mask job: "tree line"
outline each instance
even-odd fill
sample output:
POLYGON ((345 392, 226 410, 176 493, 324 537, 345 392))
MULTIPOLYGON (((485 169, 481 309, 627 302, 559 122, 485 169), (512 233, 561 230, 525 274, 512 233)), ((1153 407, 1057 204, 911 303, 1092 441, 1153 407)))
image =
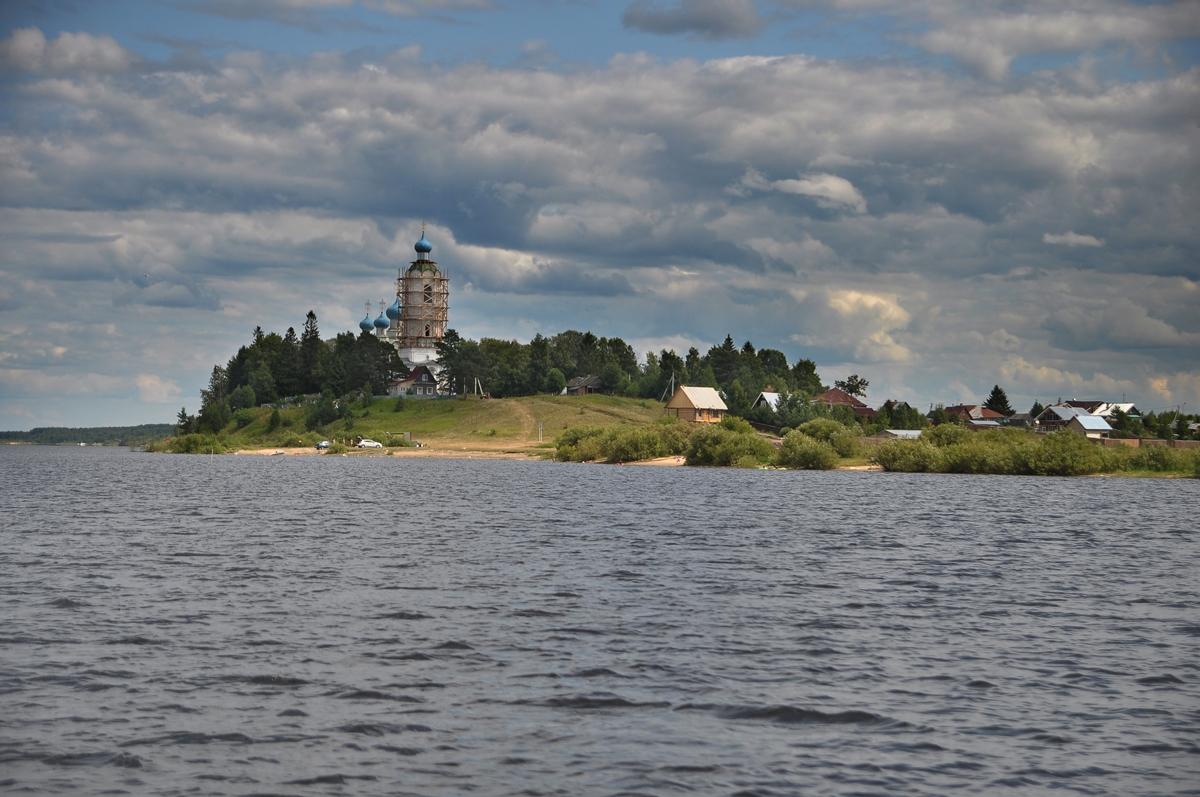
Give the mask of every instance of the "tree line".
POLYGON ((225 366, 215 365, 206 388, 201 391, 201 408, 196 416, 189 415, 184 407, 177 416, 176 430, 181 433, 221 431, 238 411, 305 395, 319 395, 331 408, 336 398, 357 391, 370 395, 385 393, 389 382, 407 375, 408 371, 392 345, 367 332, 359 334, 344 332, 329 340, 321 340, 316 313, 310 309, 300 335, 291 326, 282 337, 277 333, 264 333, 261 327, 255 327, 250 344, 241 347, 225 366))
POLYGON ((450 329, 438 346, 442 388, 448 392, 470 392, 477 378, 491 396, 503 397, 560 392, 570 379, 585 376, 598 376, 603 392, 627 396, 658 399, 667 395, 672 385, 710 386, 724 391, 727 403, 734 414, 745 414, 758 394, 765 388, 781 392, 814 395, 824 389, 812 360, 802 359, 790 364, 782 352, 769 348, 757 349, 748 341, 738 348, 731 336, 703 353, 693 346, 682 356, 670 348, 648 353, 640 363, 632 347, 619 337, 599 337, 590 332, 568 330, 547 338, 539 333, 528 343, 486 338, 477 341, 463 338, 450 329))

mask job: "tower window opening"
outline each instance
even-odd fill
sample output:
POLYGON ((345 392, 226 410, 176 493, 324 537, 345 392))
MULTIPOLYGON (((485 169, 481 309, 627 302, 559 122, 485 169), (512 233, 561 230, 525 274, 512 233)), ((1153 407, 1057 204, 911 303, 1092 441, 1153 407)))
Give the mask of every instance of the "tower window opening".
POLYGON ((423 302, 426 304, 433 304, 433 288, 432 284, 426 284, 423 289, 423 302))
POLYGON ((426 337, 430 337, 431 335, 431 329, 430 325, 426 324, 424 328, 424 336, 426 337))

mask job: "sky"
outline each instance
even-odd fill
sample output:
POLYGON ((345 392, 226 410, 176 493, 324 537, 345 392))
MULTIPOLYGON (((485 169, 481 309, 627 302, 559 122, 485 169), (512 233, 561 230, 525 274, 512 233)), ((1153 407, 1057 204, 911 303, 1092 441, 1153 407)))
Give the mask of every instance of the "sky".
POLYGON ((979 403, 1000 383, 1016 408, 1072 397, 1135 401, 1142 410, 1200 410, 1200 2, 895 0, 236 0, 6 0, 0 14, 0 429, 172 422, 181 405, 194 412, 213 365, 226 362, 257 326, 282 333, 315 309, 324 337, 356 328, 366 302, 389 300, 424 223, 436 259, 451 278, 450 325, 466 337, 518 339, 575 328, 626 339, 637 351, 707 349, 726 336, 814 360, 825 383, 857 372, 870 380, 868 402, 979 403))

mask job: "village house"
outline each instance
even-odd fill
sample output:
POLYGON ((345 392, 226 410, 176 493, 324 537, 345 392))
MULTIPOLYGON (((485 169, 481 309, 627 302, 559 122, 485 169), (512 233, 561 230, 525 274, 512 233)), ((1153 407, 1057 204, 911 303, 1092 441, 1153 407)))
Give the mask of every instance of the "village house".
POLYGON ((601 377, 594 375, 585 375, 576 377, 567 382, 562 392, 565 395, 584 395, 602 392, 602 382, 601 377))
POLYGON ((403 379, 394 380, 389 386, 388 395, 393 396, 411 396, 429 398, 438 396, 438 387, 436 378, 429 367, 425 365, 418 365, 410 371, 408 376, 403 379))
POLYGON ((1090 439, 1096 439, 1107 438, 1113 430, 1104 419, 1096 415, 1083 413, 1072 417, 1067 423, 1064 428, 1070 431, 1084 436, 1090 439))
POLYGON ((709 387, 679 386, 666 405, 667 414, 680 419, 700 423, 718 423, 724 417, 727 407, 716 390, 709 387))
POLYGON ((1050 432, 1063 428, 1076 416, 1089 414, 1085 409, 1065 404, 1057 404, 1046 408, 1039 414, 1035 420, 1037 430, 1041 432, 1050 432))
POLYGON ((949 415, 967 424, 978 421, 992 421, 998 424, 1005 419, 1004 415, 981 405, 970 405, 962 404, 944 407, 944 411, 949 415))
POLYGON ((877 411, 871 408, 856 397, 840 389, 835 387, 818 394, 812 398, 812 402, 824 404, 830 408, 839 407, 847 407, 852 410, 856 417, 863 418, 873 418, 877 415, 877 411))

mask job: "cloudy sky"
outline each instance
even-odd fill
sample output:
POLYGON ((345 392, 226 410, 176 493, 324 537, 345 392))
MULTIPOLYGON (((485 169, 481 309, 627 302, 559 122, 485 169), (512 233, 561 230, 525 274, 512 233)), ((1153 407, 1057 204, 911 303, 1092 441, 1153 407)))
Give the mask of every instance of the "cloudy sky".
POLYGON ((527 339, 573 327, 626 338, 639 350, 712 346, 726 335, 814 359, 827 383, 855 371, 871 379, 870 401, 979 402, 998 381, 1020 409, 1061 396, 1135 400, 1143 409, 1200 405, 1200 2, 891 0, 117 0, 7 0, 0 19, 0 429, 170 421, 182 404, 194 411, 212 364, 225 361, 258 325, 281 332, 315 308, 325 336, 356 327, 366 301, 385 299, 425 220, 435 256, 451 276, 451 325, 465 335, 527 339))

